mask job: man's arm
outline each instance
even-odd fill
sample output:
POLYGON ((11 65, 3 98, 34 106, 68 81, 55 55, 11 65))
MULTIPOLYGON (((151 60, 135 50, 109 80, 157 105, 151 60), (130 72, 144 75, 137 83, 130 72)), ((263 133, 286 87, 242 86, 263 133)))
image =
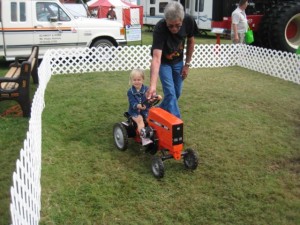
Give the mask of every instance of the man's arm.
POLYGON ((234 11, 232 14, 232 21, 233 37, 233 41, 234 43, 238 43, 239 41, 238 30, 237 26, 239 22, 240 18, 238 14, 234 11))
POLYGON ((193 53, 194 51, 195 41, 194 37, 191 37, 187 39, 187 43, 186 56, 185 66, 183 67, 182 74, 182 78, 185 79, 187 77, 189 68, 189 63, 191 62, 193 53))
POLYGON ((156 49, 154 49, 150 68, 150 85, 148 90, 147 93, 146 97, 149 99, 150 98, 154 95, 156 95, 156 88, 159 74, 159 70, 161 62, 162 50, 156 49))
POLYGON ((233 27, 234 41, 234 43, 238 43, 239 42, 239 38, 237 30, 237 24, 233 24, 232 28, 233 27))
POLYGON ((186 56, 186 63, 190 63, 191 61, 194 50, 195 42, 195 38, 193 37, 191 37, 187 39, 187 43, 186 56))

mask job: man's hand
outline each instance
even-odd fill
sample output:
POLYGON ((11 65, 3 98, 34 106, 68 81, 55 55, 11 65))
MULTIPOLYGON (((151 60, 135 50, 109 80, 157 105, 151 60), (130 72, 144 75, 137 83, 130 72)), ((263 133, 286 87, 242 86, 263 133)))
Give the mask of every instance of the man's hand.
POLYGON ((151 99, 151 97, 156 95, 156 87, 154 87, 150 86, 146 93, 146 97, 147 99, 151 99))
POLYGON ((162 96, 160 95, 153 95, 149 100, 148 98, 148 102, 151 103, 158 101, 161 101, 162 100, 162 96))
POLYGON ((233 40, 235 44, 239 43, 239 36, 238 35, 234 35, 234 40, 233 40))
POLYGON ((182 77, 183 80, 187 78, 189 70, 189 67, 188 66, 184 66, 182 70, 182 75, 181 73, 182 77))

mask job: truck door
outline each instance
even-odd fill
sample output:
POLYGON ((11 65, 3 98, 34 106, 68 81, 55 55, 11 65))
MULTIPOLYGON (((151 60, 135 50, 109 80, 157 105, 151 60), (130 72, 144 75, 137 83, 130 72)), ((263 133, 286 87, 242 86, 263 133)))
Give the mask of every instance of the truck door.
POLYGON ((33 16, 34 20, 34 30, 35 28, 34 37, 34 43, 40 46, 40 51, 43 55, 47 49, 68 48, 73 47, 71 46, 78 47, 78 35, 76 27, 76 22, 72 16, 68 14, 62 6, 57 3, 53 2, 47 2, 36 2, 33 16))
POLYGON ((33 41, 33 37, 32 22, 30 16, 31 8, 31 4, 29 1, 21 0, 13 0, 11 1, 1 1, 1 25, 2 35, 1 40, 3 48, 3 52, 2 57, 4 55, 7 60, 13 60, 17 56, 22 56, 30 54, 31 49, 33 41))

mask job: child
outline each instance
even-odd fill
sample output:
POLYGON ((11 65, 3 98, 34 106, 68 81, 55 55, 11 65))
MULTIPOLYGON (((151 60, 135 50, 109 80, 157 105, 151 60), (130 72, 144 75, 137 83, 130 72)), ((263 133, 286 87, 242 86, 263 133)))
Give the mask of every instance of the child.
MULTIPOLYGON (((149 103, 145 101, 147 99, 146 98, 145 94, 148 89, 148 87, 143 84, 145 77, 143 70, 139 69, 135 69, 131 71, 130 76, 130 84, 132 85, 130 89, 128 90, 127 94, 129 103, 129 107, 128 112, 132 117, 132 118, 137 124, 138 131, 141 135, 141 130, 144 129, 145 125, 143 119, 143 115, 146 119, 148 116, 149 107, 150 107, 149 103)), ((148 138, 145 138, 141 136, 142 144, 144 146, 149 144, 152 143, 152 140, 148 138)))

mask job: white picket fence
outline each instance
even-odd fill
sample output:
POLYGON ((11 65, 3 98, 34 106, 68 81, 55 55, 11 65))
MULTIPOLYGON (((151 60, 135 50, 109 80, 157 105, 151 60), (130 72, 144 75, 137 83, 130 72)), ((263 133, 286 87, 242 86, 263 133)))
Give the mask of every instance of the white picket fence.
MULTIPOLYGON (((33 98, 29 128, 23 147, 20 152, 20 157, 16 163, 16 169, 13 175, 13 184, 11 187, 11 201, 10 208, 12 225, 30 225, 39 224, 40 219, 41 201, 41 172, 42 164, 41 160, 42 128, 42 114, 44 107, 44 96, 47 85, 52 75, 57 74, 67 74, 80 73, 85 74, 89 72, 104 71, 126 71, 135 68, 149 69, 151 60, 150 52, 151 46, 132 46, 128 47, 124 47, 100 49, 92 49, 86 48, 51 50, 47 51, 39 68, 39 86, 33 98)), ((300 85, 300 57, 295 54, 277 51, 244 45, 196 45, 192 62, 192 68, 207 68, 236 66, 236 65, 276 77, 296 83, 300 85)))

